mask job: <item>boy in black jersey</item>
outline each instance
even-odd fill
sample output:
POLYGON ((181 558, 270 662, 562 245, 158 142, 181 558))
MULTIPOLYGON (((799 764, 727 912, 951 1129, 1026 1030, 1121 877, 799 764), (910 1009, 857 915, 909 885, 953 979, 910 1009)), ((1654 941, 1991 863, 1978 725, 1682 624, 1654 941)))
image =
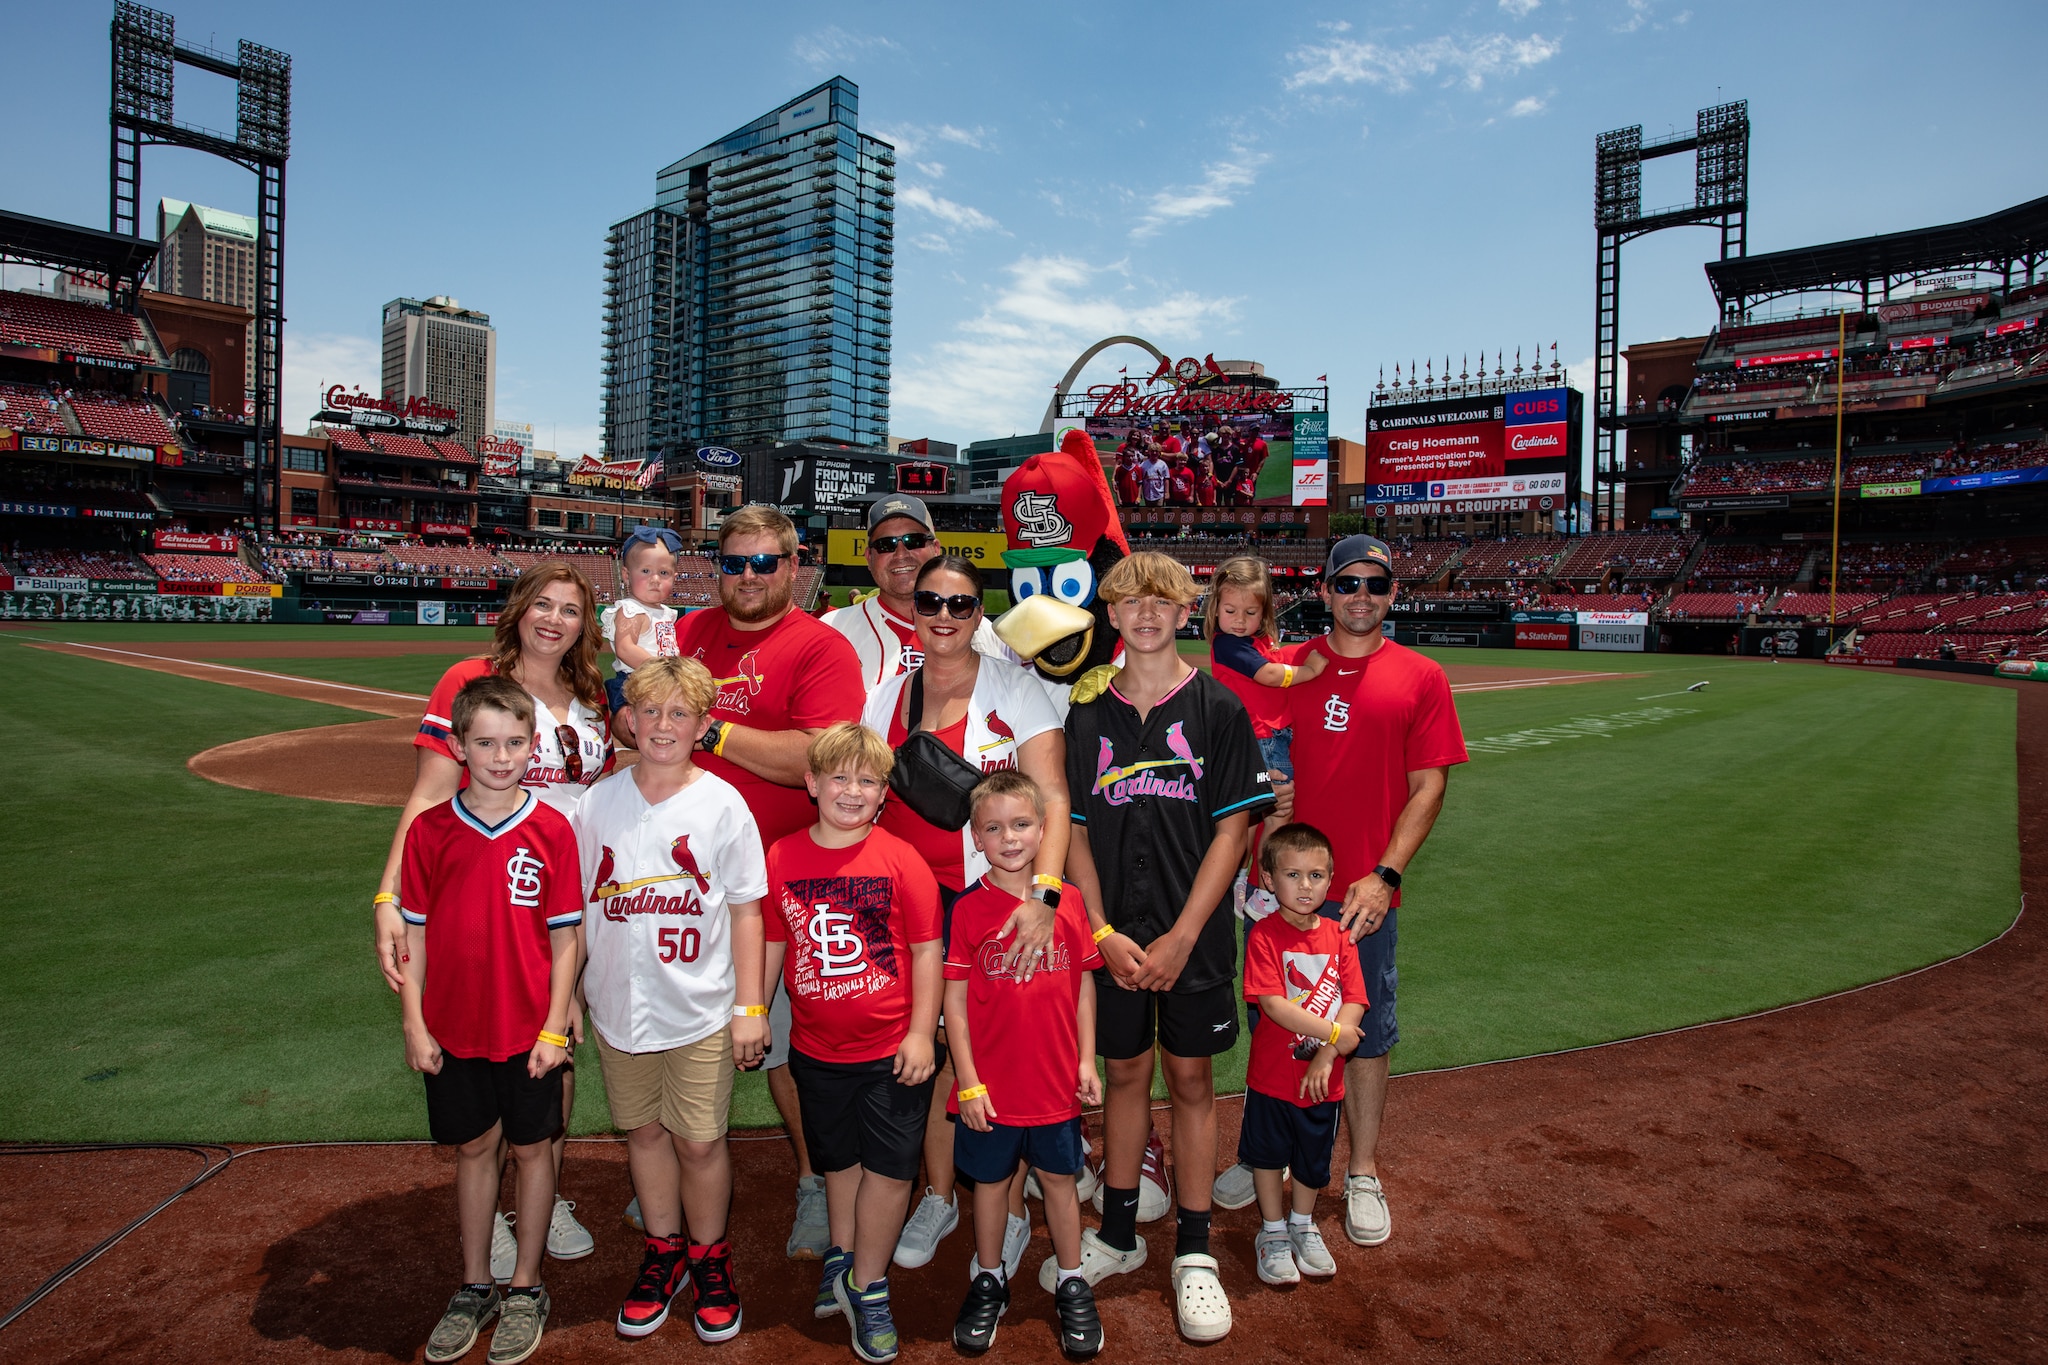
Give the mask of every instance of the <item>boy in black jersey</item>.
POLYGON ((1215 1341, 1228 1333, 1232 1316, 1207 1243, 1216 1149, 1212 1057, 1230 1049, 1237 1035, 1234 930, 1228 905, 1250 826, 1274 800, 1250 718, 1233 693, 1180 658, 1175 639, 1198 594, 1186 568, 1160 553, 1139 551, 1115 565, 1099 589, 1124 646, 1124 669, 1097 699, 1072 706, 1066 722, 1068 779, 1075 829, 1068 857, 1069 879, 1081 890, 1107 969, 1098 974, 1097 1052, 1107 1060, 1103 1226, 1085 1235, 1082 1269, 1091 1284, 1142 1265, 1147 1248, 1136 1236, 1137 1185, 1147 1134, 1155 1042, 1163 1058, 1174 1118, 1174 1171, 1178 1192, 1178 1230, 1172 1277, 1180 1330, 1191 1341, 1215 1341))

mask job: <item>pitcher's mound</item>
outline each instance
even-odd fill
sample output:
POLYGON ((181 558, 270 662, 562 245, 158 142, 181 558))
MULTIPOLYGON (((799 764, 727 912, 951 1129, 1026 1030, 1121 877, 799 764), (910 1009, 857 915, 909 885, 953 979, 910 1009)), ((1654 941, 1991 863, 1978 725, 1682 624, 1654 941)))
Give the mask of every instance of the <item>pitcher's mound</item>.
POLYGON ((413 785, 416 770, 412 739, 419 729, 416 719, 395 718, 266 734, 218 746, 195 755, 186 764, 198 776, 226 785, 287 796, 388 807, 403 807, 413 785))

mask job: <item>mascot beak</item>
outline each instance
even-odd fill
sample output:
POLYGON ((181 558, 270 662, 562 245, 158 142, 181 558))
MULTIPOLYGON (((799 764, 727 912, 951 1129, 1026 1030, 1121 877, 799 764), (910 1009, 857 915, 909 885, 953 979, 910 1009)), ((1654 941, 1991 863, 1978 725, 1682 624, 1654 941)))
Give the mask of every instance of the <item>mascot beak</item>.
POLYGON ((1039 592, 1025 599, 994 621, 994 630, 1004 644, 1052 678, 1062 678, 1075 671, 1088 655, 1095 624, 1094 614, 1039 592))

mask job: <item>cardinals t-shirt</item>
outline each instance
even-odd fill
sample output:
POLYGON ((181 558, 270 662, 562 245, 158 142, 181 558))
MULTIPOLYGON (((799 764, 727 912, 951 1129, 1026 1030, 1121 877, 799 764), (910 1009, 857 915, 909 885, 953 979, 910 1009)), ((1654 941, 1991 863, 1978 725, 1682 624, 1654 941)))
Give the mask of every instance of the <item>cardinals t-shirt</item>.
MULTIPOLYGON (((1318 1017, 1333 1023, 1344 1004, 1369 1003, 1355 946, 1335 921, 1318 918, 1311 929, 1297 929, 1280 913, 1273 913, 1251 926, 1246 936, 1244 999, 1255 1004, 1264 996, 1281 996, 1318 1017)), ((1301 1036, 1261 1015, 1252 1032, 1247 1071, 1247 1087, 1261 1094, 1302 1106, 1318 1103, 1299 1094, 1301 1083, 1313 1058, 1296 1059, 1292 1052, 1301 1036)), ((1341 1058, 1329 1077, 1328 1101, 1342 1100, 1344 1066, 1341 1058)), ((1313 1042, 1328 1040, 1327 1027, 1313 1042)))
MULTIPOLYGON (((982 879, 954 905, 952 940, 944 968, 945 979, 966 981, 968 1034, 978 1080, 987 1086, 995 1122, 1010 1128, 1059 1123, 1080 1116, 1077 1088, 1080 1063, 1078 1009, 1082 973, 1103 967, 1078 889, 1064 883, 1047 962, 1025 983, 1003 969, 1003 958, 1014 942, 996 937, 1017 905, 1017 897, 982 879)), ((957 1093, 947 1096, 948 1113, 959 1113, 957 1093)))
MULTIPOLYGON (((1306 646, 1330 658, 1320 676, 1285 689, 1293 727, 1292 757, 1296 779, 1294 819, 1317 826, 1331 840, 1336 858, 1331 896, 1341 899, 1349 886, 1369 873, 1381 857, 1408 796, 1408 772, 1465 763, 1469 759, 1445 673, 1434 661, 1388 639, 1371 655, 1355 659, 1333 653, 1324 636, 1306 646)), ((1397 890, 1391 904, 1402 903, 1397 890)))
POLYGON ((768 896, 763 910, 766 940, 787 943, 782 975, 791 1005, 791 1046, 812 1058, 838 1063, 872 1062, 893 1056, 906 1036, 912 1008, 911 945, 941 939, 939 887, 920 855, 901 839, 876 827, 859 843, 845 848, 822 848, 806 828, 771 845, 767 856, 768 896))
MULTIPOLYGON (((766 731, 817 730, 840 721, 859 720, 865 697, 858 657, 844 635, 814 618, 794 609, 766 630, 746 631, 733 628, 722 608, 712 608, 688 614, 677 626, 678 654, 702 661, 719 687, 712 718, 766 731)), ((802 783, 792 787, 768 781, 726 758, 705 752, 696 755, 698 765, 733 785, 752 811, 765 845, 810 825, 815 809, 802 783)))

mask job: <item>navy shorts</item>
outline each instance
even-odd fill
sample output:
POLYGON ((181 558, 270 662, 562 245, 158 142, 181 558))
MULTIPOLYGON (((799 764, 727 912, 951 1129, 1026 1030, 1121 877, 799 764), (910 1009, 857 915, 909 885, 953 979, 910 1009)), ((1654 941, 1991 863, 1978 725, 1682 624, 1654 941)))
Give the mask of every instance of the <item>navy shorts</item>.
POLYGON ((1075 1175, 1083 1167, 1088 1151, 1081 1119, 1076 1117, 1059 1123, 1019 1127, 993 1123, 988 1133, 979 1132, 960 1121, 956 1113, 947 1117, 957 1125, 954 1137, 954 1159, 957 1170, 978 1184, 997 1183, 1010 1179, 1021 1161, 1050 1175, 1075 1175))
POLYGON ((607 680, 605 685, 611 713, 615 714, 625 709, 627 705, 624 689, 627 674, 616 674, 607 680))
POLYGON ((444 1052, 441 1072, 423 1075, 431 1136, 436 1144, 461 1145, 482 1136, 496 1124, 502 1124, 502 1137, 513 1146, 524 1146, 554 1138, 564 1127, 563 1080, 570 1067, 566 1062, 537 1080, 528 1075, 528 1053, 502 1061, 455 1056, 444 1052))
POLYGON ((1329 1100, 1304 1106, 1253 1091, 1246 1092, 1238 1149, 1239 1160, 1257 1171, 1291 1169, 1292 1179, 1300 1186, 1321 1190, 1329 1184, 1331 1161, 1341 1107, 1339 1101, 1329 1100))
POLYGON ((1276 731, 1270 736, 1258 739, 1262 760, 1268 769, 1279 771, 1289 782, 1294 779, 1294 771, 1291 759, 1292 728, 1288 727, 1276 731))
POLYGON ((859 1166, 884 1178, 909 1181, 917 1175, 934 1082, 931 1077, 915 1087, 894 1080, 894 1055, 869 1062, 841 1063, 810 1057, 792 1047, 789 1051, 789 1070, 799 1095, 801 1123, 814 1168, 822 1175, 859 1166))
MULTIPOLYGON (((1356 946, 1369 1007, 1359 1025, 1362 1037, 1353 1058, 1378 1058, 1386 1055, 1400 1039, 1395 1005, 1398 975, 1395 962, 1398 928, 1398 910, 1390 909, 1377 932, 1365 935, 1357 941, 1356 946)), ((1318 912, 1321 917, 1336 921, 1342 908, 1342 899, 1326 901, 1318 912)))

